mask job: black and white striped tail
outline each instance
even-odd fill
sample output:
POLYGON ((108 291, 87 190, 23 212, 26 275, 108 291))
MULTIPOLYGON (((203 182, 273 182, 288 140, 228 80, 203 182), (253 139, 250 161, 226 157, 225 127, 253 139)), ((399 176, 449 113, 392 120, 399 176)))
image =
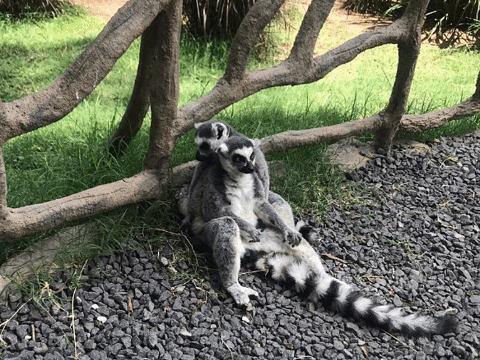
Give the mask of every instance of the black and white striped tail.
POLYGON ((314 244, 315 242, 318 238, 318 232, 316 228, 310 225, 306 224, 303 220, 299 220, 295 225, 296 230, 299 231, 304 239, 311 244, 314 244))
POLYGON ((375 302, 363 296, 360 292, 356 291, 349 285, 330 276, 326 272, 312 269, 308 264, 289 253, 262 254, 258 252, 249 252, 245 258, 249 263, 257 268, 265 271, 276 281, 290 285, 299 293, 315 302, 321 302, 326 308, 336 312, 345 317, 363 321, 369 325, 388 331, 416 337, 455 332, 457 322, 454 317, 448 316, 437 318, 415 314, 407 314, 399 308, 389 305, 383 305, 375 302))

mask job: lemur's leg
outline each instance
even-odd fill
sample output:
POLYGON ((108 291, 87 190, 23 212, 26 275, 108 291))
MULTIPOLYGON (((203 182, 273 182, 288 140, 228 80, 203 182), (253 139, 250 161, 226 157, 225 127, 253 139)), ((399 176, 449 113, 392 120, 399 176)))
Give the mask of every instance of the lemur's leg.
POLYGON ((222 217, 210 221, 205 225, 204 232, 205 239, 207 239, 212 249, 213 255, 219 271, 220 280, 225 288, 231 295, 235 301, 239 306, 250 306, 250 296, 258 296, 257 292, 251 289, 241 286, 238 281, 238 276, 240 268, 240 260, 245 251, 241 238, 239 228, 235 221, 230 217, 222 217))

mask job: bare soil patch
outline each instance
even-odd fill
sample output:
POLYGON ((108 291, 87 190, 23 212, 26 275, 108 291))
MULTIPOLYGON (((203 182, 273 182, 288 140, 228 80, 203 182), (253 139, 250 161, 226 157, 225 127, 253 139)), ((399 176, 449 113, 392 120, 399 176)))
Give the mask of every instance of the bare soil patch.
POLYGON ((72 0, 72 3, 76 5, 81 5, 86 7, 91 15, 100 17, 106 21, 108 21, 117 11, 121 7, 129 0, 72 0))

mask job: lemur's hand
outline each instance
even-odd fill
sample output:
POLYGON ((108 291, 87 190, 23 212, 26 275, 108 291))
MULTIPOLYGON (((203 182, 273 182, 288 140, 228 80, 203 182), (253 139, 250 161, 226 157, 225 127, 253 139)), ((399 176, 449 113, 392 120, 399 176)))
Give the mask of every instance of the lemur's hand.
POLYGON ((289 229, 285 230, 283 235, 284 237, 284 241, 288 242, 292 247, 294 247, 298 245, 301 241, 303 238, 301 234, 296 230, 292 228, 287 228, 289 229))
POLYGON ((254 228, 253 228, 251 229, 250 229, 248 233, 249 233, 250 238, 251 238, 249 242, 252 243, 260 242, 260 240, 261 232, 258 230, 254 228))

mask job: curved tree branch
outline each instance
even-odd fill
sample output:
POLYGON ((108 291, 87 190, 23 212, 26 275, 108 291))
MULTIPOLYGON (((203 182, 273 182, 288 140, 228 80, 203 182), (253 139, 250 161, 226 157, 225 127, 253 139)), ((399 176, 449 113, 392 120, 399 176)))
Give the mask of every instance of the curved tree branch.
POLYGON ((295 63, 293 58, 277 66, 246 73, 240 81, 228 82, 222 77, 210 92, 202 97, 182 107, 178 115, 183 125, 183 133, 193 127, 193 123, 207 120, 232 104, 264 89, 279 86, 306 84, 320 80, 337 67, 355 59, 362 52, 385 44, 398 43, 403 40, 405 31, 404 22, 400 19, 389 26, 362 34, 334 49, 313 59, 311 66, 306 66, 304 62, 295 63))
POLYGON ((53 228, 68 222, 96 215, 127 205, 164 196, 165 183, 159 177, 156 171, 144 171, 134 176, 112 183, 95 187, 79 193, 56 200, 15 209, 8 209, 9 215, 6 220, 0 221, 0 240, 5 240, 17 238, 53 228))
POLYGON ((305 63, 308 67, 312 60, 316 42, 321 29, 323 26, 336 0, 330 0, 326 1, 320 0, 313 0, 306 13, 296 38, 290 55, 286 62, 301 63, 305 63))
POLYGON ((260 0, 254 4, 245 17, 238 29, 231 46, 231 50, 225 73, 223 79, 229 83, 242 79, 247 71, 247 67, 249 60, 251 51, 255 44, 257 38, 264 29, 271 21, 285 1, 286 0, 260 0))
POLYGON ((168 0, 131 0, 119 10, 93 42, 67 69, 52 85, 41 91, 9 103, 4 103, 6 116, 5 122, 0 130, 0 145, 4 143, 9 139, 22 134, 50 124, 62 118, 74 109, 87 95, 91 93, 112 68, 115 63, 137 37, 141 35, 146 28, 166 4, 168 0))

